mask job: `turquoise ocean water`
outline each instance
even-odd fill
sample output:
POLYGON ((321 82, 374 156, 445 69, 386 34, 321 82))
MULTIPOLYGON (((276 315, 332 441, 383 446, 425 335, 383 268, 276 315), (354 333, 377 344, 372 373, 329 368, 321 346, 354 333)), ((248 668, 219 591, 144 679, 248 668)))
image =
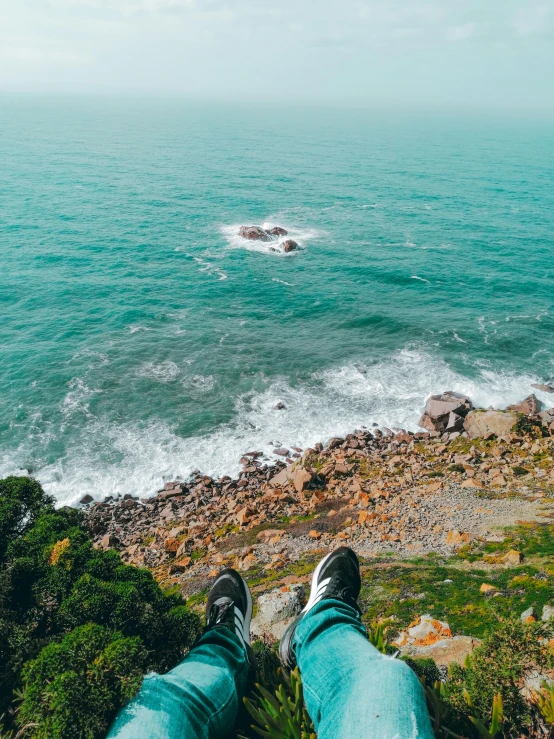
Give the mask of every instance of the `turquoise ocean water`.
POLYGON ((302 447, 371 423, 415 429, 425 396, 448 388, 468 393, 480 404, 502 406, 528 395, 531 383, 554 376, 554 126, 545 122, 362 111, 193 105, 182 102, 5 97, 0 102, 0 475, 27 469, 61 502, 74 502, 87 492, 98 498, 118 492, 148 494, 165 481, 199 468, 208 474, 236 473, 241 453, 254 448, 270 452, 272 444, 302 447), (240 224, 283 224, 302 249, 287 256, 237 238, 240 224), (287 408, 272 410, 280 400, 287 408))

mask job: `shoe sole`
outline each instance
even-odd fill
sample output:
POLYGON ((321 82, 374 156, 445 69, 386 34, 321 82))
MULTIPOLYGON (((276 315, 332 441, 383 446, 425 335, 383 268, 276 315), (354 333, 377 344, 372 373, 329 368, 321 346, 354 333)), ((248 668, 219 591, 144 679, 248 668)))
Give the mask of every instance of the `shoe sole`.
POLYGON ((279 657, 282 664, 286 669, 291 670, 296 666, 296 662, 292 643, 296 629, 299 623, 306 614, 314 606, 318 589, 317 584, 320 573, 324 565, 331 556, 335 554, 335 550, 324 557, 318 564, 312 577, 311 585, 310 596, 306 605, 286 630, 279 644, 279 657))

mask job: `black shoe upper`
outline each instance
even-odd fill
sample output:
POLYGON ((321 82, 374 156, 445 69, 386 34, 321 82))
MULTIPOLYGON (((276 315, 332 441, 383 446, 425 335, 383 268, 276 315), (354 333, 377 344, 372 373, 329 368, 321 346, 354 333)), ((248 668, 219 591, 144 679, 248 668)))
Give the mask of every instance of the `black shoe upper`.
POLYGON ((306 612, 321 600, 331 598, 341 600, 357 608, 357 600, 361 587, 361 582, 358 558, 352 549, 345 547, 340 547, 323 560, 319 572, 312 582, 312 592, 315 587, 315 593, 310 593, 310 598, 306 607, 306 612))
POLYGON ((252 613, 252 602, 250 592, 246 583, 236 571, 230 568, 226 568, 219 573, 209 593, 206 611, 206 631, 216 628, 228 628, 239 637, 246 647, 250 647, 250 624, 252 613))
POLYGON ((283 666, 292 670, 296 664, 296 657, 294 649, 294 638, 297 626, 300 622, 316 604, 325 599, 334 599, 342 601, 359 611, 357 600, 361 587, 361 580, 358 559, 354 551, 346 547, 340 547, 320 561, 313 575, 309 600, 301 613, 290 625, 281 640, 279 647, 279 655, 283 666))

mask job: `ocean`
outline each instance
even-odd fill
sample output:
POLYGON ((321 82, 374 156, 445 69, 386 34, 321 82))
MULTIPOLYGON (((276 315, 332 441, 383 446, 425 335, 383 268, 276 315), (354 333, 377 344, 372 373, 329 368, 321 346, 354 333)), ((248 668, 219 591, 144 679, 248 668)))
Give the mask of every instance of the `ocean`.
MULTIPOLYGON (((304 447, 373 423, 414 430, 427 395, 449 389, 469 394, 477 405, 503 407, 532 393, 531 384, 554 376, 554 128, 551 122, 462 114, 289 107, 275 100, 275 105, 210 105, 183 101, 45 97, 0 97, 0 475, 32 473, 61 504, 74 504, 87 492, 97 499, 116 494, 150 495, 168 480, 187 477, 196 468, 209 475, 236 474, 243 451, 262 450, 272 459, 274 446, 304 447), (276 243, 249 242, 237 236, 240 225, 283 225, 300 248, 286 255, 276 243)), ((554 396, 536 391, 537 396, 552 407, 554 396)))

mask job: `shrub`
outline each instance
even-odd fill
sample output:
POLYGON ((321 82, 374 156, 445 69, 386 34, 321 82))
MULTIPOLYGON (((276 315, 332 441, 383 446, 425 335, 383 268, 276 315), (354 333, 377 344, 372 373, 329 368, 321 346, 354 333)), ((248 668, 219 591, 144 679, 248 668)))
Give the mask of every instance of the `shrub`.
POLYGON ((38 739, 44 737, 98 738, 103 735, 106 722, 139 685, 139 676, 147 670, 165 671, 175 665, 191 645, 199 629, 199 618, 188 610, 179 593, 164 594, 149 571, 123 564, 117 552, 96 550, 82 527, 82 513, 72 509, 55 510, 52 501, 34 479, 13 477, 0 482, 0 670, 0 716, 4 715, 4 729, 33 724, 25 733, 26 739, 38 739), (68 666, 56 678, 45 677, 53 664, 68 666), (15 693, 27 686, 21 710, 16 714, 15 693), (91 635, 90 650, 84 641, 87 634, 91 635), (125 648, 130 661, 124 662, 125 648))
POLYGON ((524 699, 520 689, 527 674, 538 666, 544 669, 551 669, 554 665, 554 654, 548 640, 552 638, 553 626, 535 623, 523 624, 518 621, 501 623, 485 637, 482 644, 476 648, 463 667, 456 665, 451 666, 449 679, 445 685, 444 696, 448 703, 459 712, 466 712, 470 704, 473 713, 478 718, 486 719, 489 715, 496 695, 501 694, 505 722, 504 737, 518 737, 523 734, 527 735, 533 720, 533 706, 524 699))
POLYGON ((23 671, 23 678, 26 685, 24 697, 18 716, 19 726, 29 726, 34 739, 68 739, 73 736, 89 739, 105 735, 118 708, 135 694, 140 686, 147 661, 147 654, 139 637, 125 638, 119 633, 93 623, 74 630, 58 643, 52 642, 42 650, 37 658, 26 665, 23 671))

